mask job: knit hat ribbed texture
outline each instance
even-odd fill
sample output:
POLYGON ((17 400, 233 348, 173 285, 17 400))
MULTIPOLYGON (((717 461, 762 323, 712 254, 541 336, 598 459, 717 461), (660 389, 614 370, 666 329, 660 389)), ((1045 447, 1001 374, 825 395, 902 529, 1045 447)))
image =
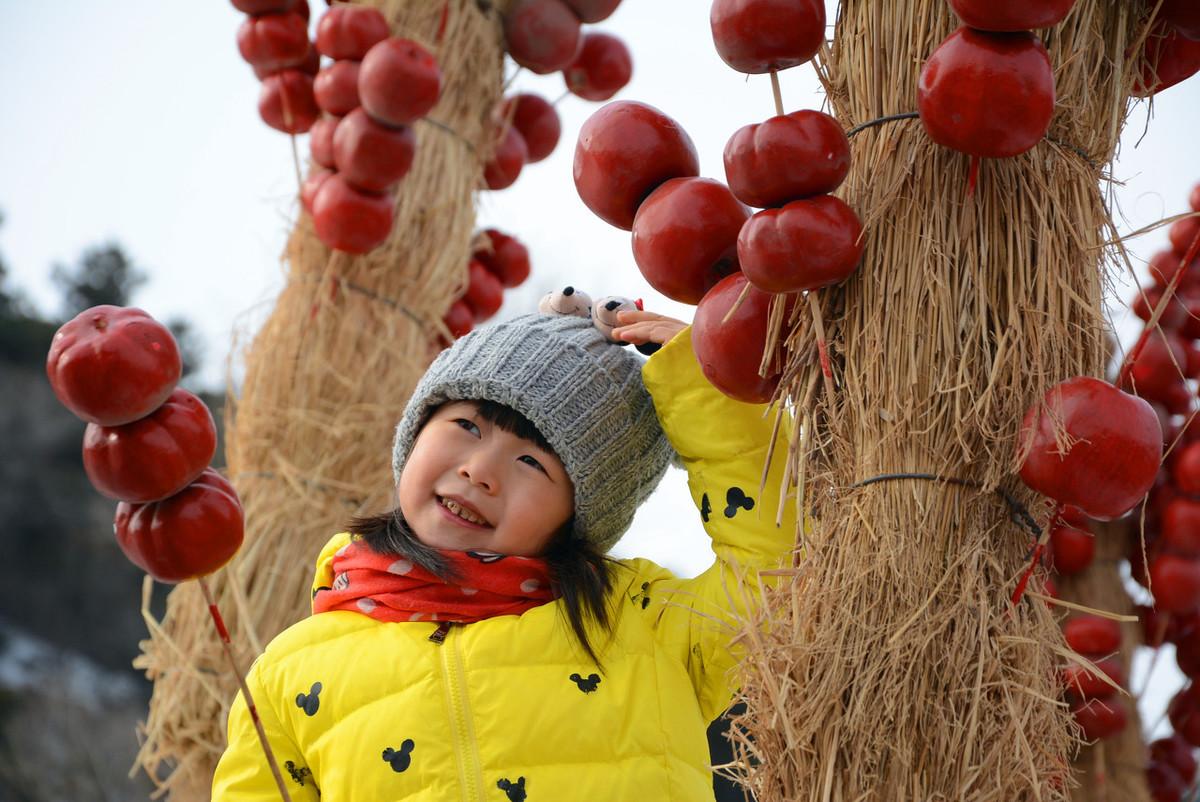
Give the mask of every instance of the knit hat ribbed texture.
POLYGON ((529 419, 553 447, 575 486, 575 534, 607 552, 628 528, 636 510, 654 490, 675 453, 659 425, 653 402, 641 379, 642 360, 633 349, 608 342, 587 317, 529 314, 472 331, 456 341, 436 358, 415 389, 397 429, 393 452, 393 472, 397 483, 420 428, 434 408, 451 400, 488 400, 509 406, 529 419))

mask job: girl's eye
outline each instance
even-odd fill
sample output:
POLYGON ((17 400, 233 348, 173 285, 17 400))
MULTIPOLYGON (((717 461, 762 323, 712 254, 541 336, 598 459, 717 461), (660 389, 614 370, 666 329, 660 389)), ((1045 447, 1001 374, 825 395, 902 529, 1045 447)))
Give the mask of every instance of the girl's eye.
POLYGON ((477 432, 479 431, 477 425, 473 422, 467 419, 458 418, 454 422, 465 430, 477 432))
POLYGON ((519 459, 527 462, 526 463, 545 473, 547 473, 545 469, 534 457, 527 455, 522 455, 519 459))

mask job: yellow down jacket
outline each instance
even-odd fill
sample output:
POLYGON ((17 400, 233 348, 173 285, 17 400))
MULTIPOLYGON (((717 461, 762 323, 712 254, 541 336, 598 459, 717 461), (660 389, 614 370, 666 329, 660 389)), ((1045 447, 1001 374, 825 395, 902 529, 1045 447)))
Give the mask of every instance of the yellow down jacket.
MULTIPOLYGON (((642 371, 665 431, 686 466, 691 494, 713 543, 717 561, 696 579, 681 579, 645 559, 621 560, 611 600, 615 623, 611 636, 593 632, 603 669, 590 662, 575 640, 557 601, 522 613, 451 627, 441 644, 430 640, 437 623, 385 623, 351 611, 326 612, 301 621, 277 636, 252 666, 247 680, 292 800, 338 802, 658 802, 714 799, 705 726, 729 705, 733 692, 731 624, 758 597, 758 570, 788 562, 795 531, 795 505, 789 500, 780 528, 775 523, 788 426, 782 427, 762 497, 757 490, 774 424, 765 407, 734 402, 713 389, 700 374, 687 329, 648 360, 642 371)), ((228 716, 228 747, 216 771, 212 798, 221 802, 274 802, 281 799, 240 693, 228 716)), ((350 537, 334 536, 319 556, 314 587, 330 585, 332 556, 350 537)))

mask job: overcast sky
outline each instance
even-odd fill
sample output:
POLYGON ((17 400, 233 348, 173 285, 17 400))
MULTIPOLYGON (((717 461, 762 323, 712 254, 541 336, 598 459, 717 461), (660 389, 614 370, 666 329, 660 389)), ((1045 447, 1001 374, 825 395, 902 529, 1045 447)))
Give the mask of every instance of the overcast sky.
MULTIPOLYGON (((8 65, 0 82, 0 109, 4 110, 0 171, 0 249, 12 272, 11 280, 48 313, 57 311, 59 294, 48 279, 53 263, 73 263, 87 245, 118 241, 151 279, 133 301, 159 319, 181 316, 194 321, 207 345, 203 384, 220 385, 234 329, 258 318, 283 286, 279 255, 298 209, 289 138, 264 126, 257 114, 258 82, 237 53, 234 34, 243 16, 222 0, 185 3, 133 0, 116 5, 75 0, 38 4, 5 0, 0 5, 0 48, 8 65)), ((501 316, 522 313, 551 287, 572 283, 597 295, 644 297, 650 307, 690 320, 691 308, 665 301, 645 284, 630 256, 629 234, 606 225, 582 206, 571 181, 571 158, 578 127, 599 106, 570 96, 557 105, 565 128, 559 147, 548 160, 527 168, 511 189, 478 197, 478 221, 515 234, 530 247, 534 274, 524 288, 507 293, 501 316)), ((708 3, 701 0, 629 0, 599 28, 623 37, 634 54, 634 81, 618 96, 654 104, 683 124, 699 149, 702 175, 723 180, 722 149, 734 129, 774 114, 768 77, 736 74, 722 63, 713 48, 707 20, 708 3)), ((1186 209, 1187 194, 1200 179, 1200 76, 1159 96, 1148 124, 1145 104, 1130 120, 1115 169, 1118 230, 1127 233, 1186 209)), ((703 569, 713 558, 699 524, 680 526, 679 511, 691 505, 682 473, 672 471, 617 551, 649 557, 687 575, 703 569)), ((781 74, 786 109, 819 108, 822 100, 812 68, 800 67, 781 74)), ((554 99, 562 93, 561 77, 520 73, 513 86, 554 99)), ((1144 261, 1167 241, 1164 230, 1131 242, 1132 251, 1144 261)), ((1179 680, 1169 654, 1163 654, 1154 684, 1165 692, 1179 680)), ((1144 701, 1152 722, 1163 707, 1158 693, 1144 701)), ((1136 323, 1121 319, 1118 328, 1126 342, 1136 334, 1136 323)), ((1129 284, 1118 288, 1122 299, 1133 292, 1129 284)), ((315 15, 325 8, 322 0, 312 0, 315 15)), ((1114 317, 1127 318, 1114 298, 1114 317)))

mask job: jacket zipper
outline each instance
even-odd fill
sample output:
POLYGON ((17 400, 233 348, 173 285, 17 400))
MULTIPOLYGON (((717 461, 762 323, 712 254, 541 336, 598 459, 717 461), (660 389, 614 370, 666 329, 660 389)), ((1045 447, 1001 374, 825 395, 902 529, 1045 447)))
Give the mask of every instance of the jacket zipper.
POLYGON ((465 671, 458 637, 452 633, 449 622, 442 622, 429 639, 438 645, 447 644, 440 654, 450 710, 451 733, 457 754, 462 799, 468 802, 482 802, 484 798, 481 765, 465 683, 465 671))

